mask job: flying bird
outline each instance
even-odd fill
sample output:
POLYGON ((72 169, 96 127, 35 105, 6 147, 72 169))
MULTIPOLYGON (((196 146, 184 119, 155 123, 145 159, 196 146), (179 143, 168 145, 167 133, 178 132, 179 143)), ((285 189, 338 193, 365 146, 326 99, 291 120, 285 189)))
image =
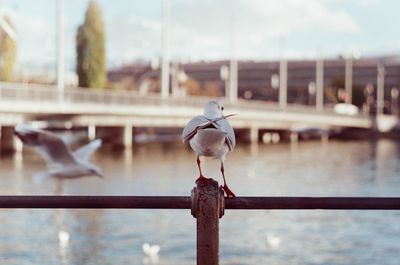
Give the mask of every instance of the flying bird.
POLYGON ((95 140, 80 148, 72 152, 70 149, 61 137, 51 132, 35 128, 27 124, 20 124, 15 127, 15 133, 21 140, 25 144, 33 147, 40 153, 47 163, 48 170, 44 172, 41 172, 36 176, 42 179, 48 177, 54 177, 58 179, 70 179, 88 176, 94 176, 103 177, 103 176, 99 168, 89 162, 90 155, 100 147, 102 142, 100 139, 95 140))
POLYGON ((199 157, 202 156, 217 158, 221 161, 221 171, 223 178, 224 184, 222 187, 228 197, 235 197, 235 194, 231 191, 227 185, 224 172, 224 160, 227 152, 232 151, 236 143, 235 135, 233 129, 227 120, 227 118, 235 114, 224 116, 222 112, 223 108, 218 101, 210 101, 205 105, 204 114, 195 117, 189 121, 182 133, 182 139, 184 143, 188 141, 191 147, 197 155, 197 163, 200 175, 196 182, 208 180, 202 174, 199 157))

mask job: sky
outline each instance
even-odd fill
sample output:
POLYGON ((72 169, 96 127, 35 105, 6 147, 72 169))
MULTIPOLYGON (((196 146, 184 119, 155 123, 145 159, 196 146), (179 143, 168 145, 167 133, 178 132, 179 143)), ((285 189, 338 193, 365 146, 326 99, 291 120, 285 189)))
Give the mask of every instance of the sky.
MULTIPOLYGON (((314 58, 318 56, 331 57, 342 55, 370 56, 396 54, 400 54, 400 33, 398 15, 400 8, 400 1, 394 0, 170 0, 170 53, 172 59, 182 61, 211 60, 228 59, 233 53, 238 59, 251 60, 276 60, 283 54, 288 58, 302 59, 314 58)), ((162 10, 163 0, 140 1, 136 0, 96 0, 103 13, 106 30, 106 55, 108 67, 112 67, 140 60, 153 60, 161 55, 162 10)), ((18 44, 18 67, 52 65, 56 63, 56 0, 0 0, 0 14, 10 16, 14 23, 18 44)), ((75 39, 77 27, 83 22, 88 0, 65 0, 65 53, 67 66, 72 69, 75 63, 75 39)))

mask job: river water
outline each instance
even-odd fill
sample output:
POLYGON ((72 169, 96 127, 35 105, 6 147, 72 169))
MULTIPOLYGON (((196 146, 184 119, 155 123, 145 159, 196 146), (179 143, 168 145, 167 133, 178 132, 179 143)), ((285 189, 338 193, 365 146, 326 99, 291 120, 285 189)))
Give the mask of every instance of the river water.
MULTIPOLYGON (((0 210, 0 264, 195 264, 195 221, 188 210, 33 210, 17 209, 13 210, 0 210), (144 255, 142 249, 142 243, 156 244, 160 246, 159 257, 151 258, 144 255), (69 236, 69 240, 59 241, 59 233, 69 236)), ((226 211, 220 223, 220 264, 388 264, 398 265, 400 258, 400 211, 237 211, 226 211)), ((315 141, 286 144, 252 146, 239 146, 227 157, 225 168, 229 186, 239 196, 400 196, 400 144, 386 139, 372 142, 364 141, 315 141)), ((180 143, 135 145, 133 150, 113 151, 105 147, 94 155, 92 161, 101 166, 106 178, 102 179, 91 177, 63 182, 63 193, 71 195, 174 195, 189 196, 198 175, 194 153, 180 143)), ((53 194, 55 184, 52 180, 38 184, 31 179, 34 172, 46 169, 43 160, 35 153, 29 151, 0 159, 0 193, 4 195, 19 194, 53 194)), ((217 178, 221 182, 218 161, 206 159, 203 163, 205 176, 217 178)))

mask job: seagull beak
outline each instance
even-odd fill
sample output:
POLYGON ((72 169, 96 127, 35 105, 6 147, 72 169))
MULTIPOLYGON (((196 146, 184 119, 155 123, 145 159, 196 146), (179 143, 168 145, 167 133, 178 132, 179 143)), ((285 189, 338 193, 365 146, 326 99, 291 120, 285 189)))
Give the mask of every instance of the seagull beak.
POLYGON ((238 114, 228 114, 230 115, 225 115, 224 118, 226 118, 237 115, 238 114))
POLYGON ((96 172, 94 175, 100 178, 104 179, 105 178, 103 174, 99 172, 96 172))

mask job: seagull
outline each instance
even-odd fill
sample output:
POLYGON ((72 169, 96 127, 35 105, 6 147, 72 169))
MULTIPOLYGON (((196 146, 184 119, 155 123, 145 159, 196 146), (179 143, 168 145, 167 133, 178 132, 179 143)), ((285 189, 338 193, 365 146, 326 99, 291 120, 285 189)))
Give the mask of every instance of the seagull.
POLYGON ((48 171, 41 172, 36 176, 41 179, 49 177, 54 177, 57 179, 72 179, 87 176, 94 176, 103 177, 103 176, 99 168, 88 161, 91 154, 100 147, 102 142, 101 139, 97 139, 78 149, 72 152, 61 137, 51 132, 35 128, 27 124, 18 124, 15 128, 15 133, 21 140, 26 145, 34 147, 43 157, 47 161, 48 171))
POLYGON ((70 237, 69 233, 65 231, 61 230, 60 230, 58 234, 60 248, 66 248, 68 245, 70 237))
POLYGON ((268 234, 267 237, 267 242, 270 247, 275 249, 278 248, 281 242, 281 239, 277 236, 273 234, 268 234))
POLYGON ((145 264, 154 264, 158 263, 159 259, 159 255, 158 254, 160 250, 160 246, 158 245, 151 245, 148 243, 143 243, 142 246, 143 253, 145 254, 145 258, 143 260, 145 264))
POLYGON ((191 147, 197 155, 197 163, 200 175, 196 181, 196 183, 210 179, 204 177, 200 165, 200 156, 204 156, 216 158, 221 161, 221 171, 223 178, 224 184, 222 187, 228 197, 235 197, 235 194, 228 188, 225 177, 224 170, 224 166, 223 162, 228 151, 232 151, 236 143, 235 135, 233 129, 226 119, 227 118, 236 114, 233 114, 225 116, 222 114, 223 108, 218 101, 213 100, 208 102, 205 106, 203 115, 199 115, 190 120, 182 132, 182 138, 183 142, 189 142, 191 147))

